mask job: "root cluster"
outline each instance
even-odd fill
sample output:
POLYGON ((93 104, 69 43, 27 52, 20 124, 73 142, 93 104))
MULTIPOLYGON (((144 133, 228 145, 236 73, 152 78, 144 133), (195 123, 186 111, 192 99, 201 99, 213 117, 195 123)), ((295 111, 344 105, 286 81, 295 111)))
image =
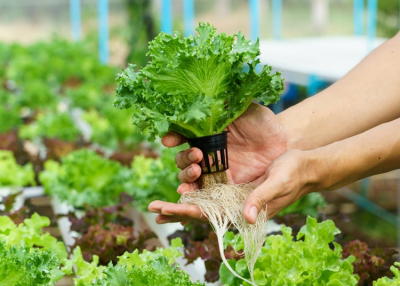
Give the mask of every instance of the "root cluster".
POLYGON ((206 188, 197 191, 185 193, 180 199, 180 203, 185 204, 195 205, 199 207, 204 215, 207 217, 217 234, 220 254, 227 268, 237 277, 242 279, 251 284, 255 285, 253 275, 254 265, 260 252, 262 246, 265 241, 267 233, 267 224, 268 218, 266 210, 261 210, 254 225, 248 223, 243 216, 243 209, 245 201, 247 197, 253 189, 247 184, 240 184, 236 185, 226 184, 208 184, 206 188), (245 258, 252 282, 248 281, 239 275, 231 268, 224 255, 223 238, 229 227, 233 227, 237 229, 244 242, 244 250, 245 258))

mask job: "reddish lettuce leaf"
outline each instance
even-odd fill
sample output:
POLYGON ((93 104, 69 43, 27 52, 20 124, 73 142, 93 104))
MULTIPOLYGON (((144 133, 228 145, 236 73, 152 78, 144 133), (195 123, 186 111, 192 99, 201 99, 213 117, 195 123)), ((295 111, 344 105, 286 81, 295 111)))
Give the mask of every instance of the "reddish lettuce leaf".
POLYGON ((123 214, 126 212, 126 207, 133 201, 133 197, 125 193, 120 193, 120 203, 113 206, 105 207, 91 207, 87 205, 84 206, 85 213, 83 216, 79 217, 73 212, 68 213, 67 216, 71 224, 71 230, 75 231, 81 234, 86 234, 89 230, 90 226, 98 224, 105 225, 109 223, 113 223, 124 226, 133 226, 133 221, 123 214))
POLYGON ((126 252, 132 252, 137 249, 141 253, 147 246, 146 241, 157 236, 152 232, 147 230, 136 234, 134 229, 129 226, 125 226, 111 223, 105 224, 107 225, 99 224, 90 226, 86 234, 85 234, 80 238, 76 238, 76 242, 71 248, 71 253, 76 247, 80 246, 84 260, 89 262, 93 260, 93 256, 96 255, 99 257, 99 264, 107 266, 110 262, 117 263, 117 257, 120 256, 126 252))
POLYGON ((371 251, 367 244, 358 240, 353 240, 349 244, 345 245, 342 252, 343 258, 347 258, 351 255, 356 258, 353 264, 354 269, 354 273, 358 275, 360 279, 358 283, 359 286, 369 285, 373 285, 373 281, 385 276, 392 277, 393 275, 390 270, 390 266, 392 265, 392 256, 398 252, 392 249, 381 249, 377 247, 371 251))

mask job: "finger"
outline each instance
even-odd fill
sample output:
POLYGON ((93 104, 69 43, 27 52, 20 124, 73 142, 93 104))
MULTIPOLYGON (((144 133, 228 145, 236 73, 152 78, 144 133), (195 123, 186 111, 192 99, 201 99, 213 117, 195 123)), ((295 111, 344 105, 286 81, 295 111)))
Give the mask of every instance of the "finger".
POLYGON ((180 222, 182 226, 185 226, 189 224, 191 222, 187 221, 183 221, 181 222, 180 222))
POLYGON ((180 171, 178 174, 178 178, 181 183, 191 183, 195 181, 200 177, 201 173, 201 168, 197 164, 193 164, 191 165, 185 169, 180 171))
POLYGON ((194 163, 198 163, 202 160, 203 156, 203 155, 200 149, 196 148, 191 148, 186 150, 179 152, 175 158, 176 166, 181 169, 185 169, 186 168, 190 165, 194 163))
POLYGON ((244 211, 243 209, 245 219, 251 224, 253 224, 256 222, 258 214, 263 207, 269 202, 274 199, 277 193, 279 193, 279 186, 274 186, 267 180, 259 186, 253 190, 247 198, 244 207, 244 211))
POLYGON ((148 207, 148 211, 154 213, 161 213, 162 208, 167 204, 169 204, 166 202, 157 200, 152 202, 151 202, 148 207))
POLYGON ((176 217, 167 216, 160 214, 156 216, 155 220, 157 224, 176 223, 179 222, 183 221, 180 218, 176 217))
POLYGON ((207 221, 207 220, 203 215, 201 211, 198 207, 193 205, 175 204, 170 203, 170 204, 164 206, 161 211, 161 214, 168 216, 174 216, 182 218, 182 221, 193 221, 191 220, 200 221, 207 221))
POLYGON ((174 147, 182 144, 188 141, 181 135, 175 132, 171 131, 164 136, 163 137, 161 141, 164 146, 169 147, 174 147))
POLYGON ((195 191, 199 189, 199 186, 197 182, 193 182, 195 183, 184 183, 179 186, 177 190, 177 191, 179 194, 183 194, 187 192, 191 192, 195 191))

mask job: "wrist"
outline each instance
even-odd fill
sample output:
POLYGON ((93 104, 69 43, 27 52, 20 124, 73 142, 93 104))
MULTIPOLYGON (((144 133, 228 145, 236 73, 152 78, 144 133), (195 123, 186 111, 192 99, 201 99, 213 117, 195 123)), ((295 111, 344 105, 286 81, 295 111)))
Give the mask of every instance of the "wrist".
POLYGON ((324 190, 329 189, 332 183, 332 177, 330 165, 324 152, 323 148, 319 148, 311 150, 302 151, 304 159, 303 168, 305 175, 306 180, 304 185, 306 194, 320 191, 324 190))
POLYGON ((290 108, 278 114, 277 118, 280 124, 282 130, 285 135, 286 144, 287 150, 296 149, 301 150, 305 150, 310 149, 304 145, 304 141, 308 141, 307 138, 307 134, 305 130, 307 129, 308 122, 303 119, 299 125, 299 119, 294 118, 291 111, 291 108, 290 108))

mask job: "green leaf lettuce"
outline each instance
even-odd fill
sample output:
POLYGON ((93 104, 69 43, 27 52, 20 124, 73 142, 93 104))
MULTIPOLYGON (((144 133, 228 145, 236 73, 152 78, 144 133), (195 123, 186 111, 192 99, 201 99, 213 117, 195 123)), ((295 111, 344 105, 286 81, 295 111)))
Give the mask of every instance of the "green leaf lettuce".
MULTIPOLYGON (((354 259, 353 255, 343 260, 341 253, 342 249, 340 245, 334 242, 334 236, 340 232, 330 220, 319 223, 314 218, 308 217, 306 225, 302 227, 297 236, 297 240, 293 241, 292 231, 290 227, 282 226, 282 235, 274 235, 268 236, 255 265, 254 273, 255 283, 259 285, 278 286, 282 285, 293 286, 307 286, 311 285, 318 286, 355 286, 358 282, 358 276, 353 274, 353 268, 352 263, 354 259), (333 250, 329 245, 333 243, 333 250)), ((232 275, 224 264, 220 267, 220 275, 222 282, 231 285, 241 285, 242 281, 232 275)), ((242 260, 237 261, 231 260, 229 262, 233 269, 246 278, 250 277, 249 273, 242 260)), ((232 246, 237 249, 243 247, 239 240, 235 241, 231 234, 225 241, 225 243, 233 242, 232 246)), ((242 285, 248 285, 245 281, 242 285)))
POLYGON ((242 32, 229 36, 223 33, 217 34, 215 28, 209 24, 201 23, 196 29, 199 35, 195 37, 190 36, 182 39, 176 31, 173 36, 162 32, 150 43, 148 55, 152 60, 141 70, 135 73, 135 65, 131 65, 117 76, 117 82, 115 106, 121 109, 133 107, 133 122, 141 131, 148 129, 150 133, 150 139, 154 140, 156 135, 161 137, 169 131, 175 131, 189 138, 221 133, 230 123, 244 112, 253 100, 263 101, 266 105, 277 101, 283 90, 283 84, 279 73, 271 74, 272 68, 266 64, 259 73, 255 70, 259 60, 259 41, 252 42, 244 38, 242 32), (249 71, 244 71, 247 66, 249 71))

